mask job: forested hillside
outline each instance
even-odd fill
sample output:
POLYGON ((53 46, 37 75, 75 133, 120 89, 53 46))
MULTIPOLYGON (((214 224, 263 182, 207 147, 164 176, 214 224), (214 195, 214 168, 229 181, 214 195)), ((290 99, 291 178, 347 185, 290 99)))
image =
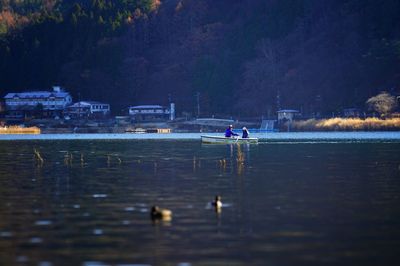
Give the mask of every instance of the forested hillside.
POLYGON ((364 108, 366 99, 383 90, 398 92, 400 87, 400 0, 212 0, 41 0, 0 0, 0 91, 2 96, 11 91, 45 89, 57 83, 72 92, 75 100, 82 99, 98 100, 111 103, 114 113, 123 113, 125 107, 135 104, 166 104, 170 98, 177 104, 178 111, 195 112, 196 94, 199 93, 201 115, 219 114, 240 116, 261 115, 271 115, 279 108, 299 109, 306 114, 316 113, 329 114, 350 107, 364 108))

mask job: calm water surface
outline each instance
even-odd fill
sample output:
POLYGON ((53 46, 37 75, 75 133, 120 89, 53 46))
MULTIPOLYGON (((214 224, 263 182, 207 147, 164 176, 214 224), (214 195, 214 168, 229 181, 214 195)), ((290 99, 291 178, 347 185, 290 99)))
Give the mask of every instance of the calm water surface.
POLYGON ((199 140, 89 139, 83 140, 16 140, 0 141, 0 265, 147 265, 399 265, 400 227, 400 141, 393 139, 383 139, 360 141, 293 141, 291 137, 281 141, 267 142, 256 145, 202 145, 199 140), (169 222, 152 222, 149 211, 153 203, 173 210, 173 219, 169 222), (224 204, 220 214, 207 205, 219 193, 224 204), (35 149, 40 153, 43 163, 34 154, 35 149))

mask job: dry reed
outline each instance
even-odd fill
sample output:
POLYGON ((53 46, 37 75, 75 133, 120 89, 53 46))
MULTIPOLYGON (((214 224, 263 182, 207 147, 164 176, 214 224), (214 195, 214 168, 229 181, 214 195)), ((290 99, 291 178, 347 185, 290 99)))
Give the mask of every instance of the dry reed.
POLYGON ((237 146, 237 160, 238 164, 244 164, 244 155, 242 151, 241 152, 241 148, 240 144, 238 145, 237 146))
POLYGON ((67 166, 72 166, 73 158, 73 156, 71 152, 70 154, 67 150, 67 152, 64 156, 64 164, 67 166))
POLYGON ((291 126, 292 130, 301 131, 368 131, 391 130, 400 130, 400 118, 387 118, 389 119, 369 118, 363 119, 357 118, 333 118, 329 119, 312 119, 300 121, 293 121, 291 126))
POLYGON ((13 126, 9 126, 7 127, 0 127, 0 134, 40 134, 41 132, 40 128, 36 127, 27 127, 13 126))
POLYGON ((40 154, 39 151, 38 152, 35 148, 34 150, 35 158, 36 158, 39 163, 40 161, 41 166, 44 162, 44 160, 40 154))

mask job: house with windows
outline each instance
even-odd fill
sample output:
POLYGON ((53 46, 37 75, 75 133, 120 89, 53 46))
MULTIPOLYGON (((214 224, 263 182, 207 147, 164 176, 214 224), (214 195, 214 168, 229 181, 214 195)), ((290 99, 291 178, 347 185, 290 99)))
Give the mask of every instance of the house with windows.
POLYGON ((26 118, 39 117, 53 117, 60 116, 65 108, 72 103, 72 98, 70 94, 58 86, 54 86, 52 91, 34 91, 14 93, 16 92, 9 93, 4 97, 6 113, 6 118, 9 120, 22 120, 26 118))
POLYGON ((143 105, 133 106, 129 107, 129 114, 133 122, 152 122, 159 121, 174 120, 175 116, 175 104, 171 103, 169 108, 158 105, 143 105))
POLYGON ((81 101, 68 106, 64 111, 64 116, 67 116, 74 119, 75 118, 97 118, 99 119, 108 117, 110 114, 110 105, 105 103, 102 103, 94 101, 81 101))

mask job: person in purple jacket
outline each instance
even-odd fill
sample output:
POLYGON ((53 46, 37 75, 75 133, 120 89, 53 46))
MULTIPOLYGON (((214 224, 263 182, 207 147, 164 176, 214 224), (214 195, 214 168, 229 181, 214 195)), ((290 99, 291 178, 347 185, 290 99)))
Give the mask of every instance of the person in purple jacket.
POLYGON ((230 126, 226 129, 225 133, 225 137, 230 137, 228 138, 235 136, 240 136, 232 131, 233 127, 232 125, 228 125, 230 126))

